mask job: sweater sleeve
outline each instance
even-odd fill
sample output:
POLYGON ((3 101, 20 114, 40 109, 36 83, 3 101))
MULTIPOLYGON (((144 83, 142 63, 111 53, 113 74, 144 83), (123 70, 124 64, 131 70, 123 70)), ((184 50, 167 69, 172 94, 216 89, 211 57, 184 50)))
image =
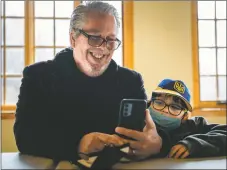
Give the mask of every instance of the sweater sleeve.
MULTIPOLYGON (((17 103, 16 116, 15 114, 14 134, 17 146, 19 151, 23 154, 28 154, 38 156, 47 157, 56 160, 69 160, 74 162, 78 158, 77 151, 77 147, 79 142, 81 138, 79 131, 74 135, 70 135, 64 131, 64 128, 61 128, 61 116, 56 114, 51 113, 51 107, 55 106, 47 106, 47 95, 45 95, 45 89, 47 85, 43 83, 43 80, 40 75, 34 70, 33 66, 24 68, 22 82, 20 89, 19 99, 17 103)), ((39 67, 39 70, 43 70, 43 67, 39 67)))
POLYGON ((178 144, 182 144, 186 146, 188 148, 190 155, 190 157, 197 157, 218 156, 226 156, 226 143, 227 127, 226 125, 212 124, 208 124, 206 120, 202 117, 194 117, 194 122, 196 126, 196 133, 192 135, 190 135, 186 137, 182 140, 178 142, 178 144))

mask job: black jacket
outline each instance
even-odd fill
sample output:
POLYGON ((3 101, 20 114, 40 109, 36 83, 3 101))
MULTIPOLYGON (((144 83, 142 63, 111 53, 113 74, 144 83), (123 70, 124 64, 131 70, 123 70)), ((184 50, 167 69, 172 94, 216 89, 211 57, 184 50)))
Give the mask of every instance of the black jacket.
POLYGON ((72 49, 67 48, 56 55, 55 59, 45 62, 36 63, 25 68, 23 74, 22 83, 20 89, 19 99, 17 103, 16 116, 14 127, 14 131, 16 142, 18 149, 21 153, 52 158, 58 160, 70 160, 74 162, 78 158, 77 149, 80 139, 86 134, 92 132, 100 132, 113 134, 116 126, 117 126, 120 102, 124 98, 128 98, 147 99, 142 78, 140 74, 136 72, 119 66, 112 60, 108 68, 103 75, 95 78, 89 77, 80 72, 76 66, 73 56, 72 49))
POLYGON ((182 123, 180 127, 174 130, 169 132, 169 136, 171 143, 171 144, 169 148, 170 151, 171 147, 177 144, 182 144, 186 146, 188 148, 190 155, 189 157, 197 157, 226 156, 226 145, 227 131, 227 127, 226 125, 214 124, 208 124, 208 122, 202 117, 191 117, 193 118, 187 120, 186 122, 182 123))

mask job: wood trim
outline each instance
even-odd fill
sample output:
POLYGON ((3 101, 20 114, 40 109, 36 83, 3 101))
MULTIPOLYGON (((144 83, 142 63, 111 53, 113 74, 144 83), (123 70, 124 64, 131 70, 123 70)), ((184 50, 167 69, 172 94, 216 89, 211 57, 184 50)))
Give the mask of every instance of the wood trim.
POLYGON ((0 77, 5 79, 6 78, 19 78, 23 76, 21 74, 15 75, 17 74, 8 74, 6 75, 1 75, 0 77))
POLYGON ((15 114, 13 113, 1 113, 1 118, 2 120, 9 119, 15 119, 15 114))
POLYGON ((9 111, 17 109, 16 108, 16 106, 14 105, 3 105, 2 104, 1 109, 4 113, 4 111, 9 111))
POLYGON ((192 67, 193 73, 193 102, 194 100, 193 107, 194 109, 199 108, 199 101, 200 97, 199 86, 200 86, 199 79, 199 69, 198 46, 198 31, 197 14, 197 2, 195 1, 191 1, 191 15, 192 13, 191 20, 192 38, 192 63, 193 69, 192 67))
POLYGON ((134 24, 133 20, 134 12, 133 5, 133 1, 123 1, 123 12, 122 10, 123 16, 123 26, 122 24, 123 32, 123 63, 124 67, 126 67, 132 69, 134 68, 134 24))
POLYGON ((34 1, 26 0, 25 5, 25 66, 27 66, 34 62, 34 32, 35 34, 34 25, 34 1))
POLYGON ((82 3, 80 2, 82 1, 77 1, 79 0, 75 1, 74 2, 74 8, 75 8, 82 3))
POLYGON ((221 108, 217 109, 211 108, 207 108, 205 109, 194 109, 192 113, 191 112, 191 116, 197 116, 210 117, 214 117, 221 116, 226 117, 226 109, 219 109, 221 108))
POLYGON ((14 119, 15 118, 15 114, 16 106, 14 105, 5 105, 1 106, 1 119, 14 119))

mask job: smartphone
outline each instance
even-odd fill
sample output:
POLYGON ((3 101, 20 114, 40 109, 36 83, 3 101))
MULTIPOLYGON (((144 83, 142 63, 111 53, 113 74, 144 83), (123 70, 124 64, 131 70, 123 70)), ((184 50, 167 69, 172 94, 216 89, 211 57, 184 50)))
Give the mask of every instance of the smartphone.
MULTIPOLYGON (((138 99, 123 99, 121 102, 120 107, 118 125, 119 127, 123 127, 129 129, 140 131, 142 131, 145 125, 145 113, 147 106, 147 102, 146 100, 138 99)), ((120 136, 129 139, 133 140, 132 139, 122 135, 118 134, 120 136)))

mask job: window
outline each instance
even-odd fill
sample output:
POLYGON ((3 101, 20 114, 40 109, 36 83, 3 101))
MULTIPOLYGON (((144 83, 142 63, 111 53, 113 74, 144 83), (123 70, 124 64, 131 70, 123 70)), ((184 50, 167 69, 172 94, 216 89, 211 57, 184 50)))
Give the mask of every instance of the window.
MULTIPOLYGON (((76 6, 80 4, 80 1, 1 1, 2 10, 1 19, 1 56, 1 69, 2 111, 15 110, 15 105, 18 99, 19 89, 21 82, 23 68, 28 65, 44 60, 53 59, 56 53, 62 49, 70 45, 68 33, 69 29, 69 22, 72 11, 76 6), (64 36, 61 35, 64 31, 64 36)), ((121 24, 120 33, 118 38, 122 41, 122 45, 116 50, 113 59, 119 64, 131 68, 133 67, 133 45, 132 41, 133 37, 133 27, 132 18, 133 2, 114 1, 114 2, 107 1, 116 7, 120 13, 121 24), (124 42, 128 42, 126 47, 124 42)))
POLYGON ((193 17, 197 19, 193 21, 194 26, 194 30, 193 34, 195 39, 194 44, 194 63, 196 67, 195 69, 195 79, 194 83, 196 83, 194 87, 195 93, 195 105, 198 107, 222 107, 221 103, 223 102, 226 103, 226 1, 199 1, 194 3, 194 7, 193 17))
POLYGON ((13 105, 16 103, 20 85, 20 81, 22 76, 22 71, 25 65, 25 26, 24 28, 25 22, 24 1, 4 1, 2 4, 1 24, 2 28, 1 49, 1 62, 2 64, 1 69, 1 73, 2 101, 3 99, 2 105, 7 106, 13 105))
POLYGON ((35 43, 34 61, 37 62, 50 59, 53 59, 54 55, 59 51, 64 48, 69 46, 69 33, 68 35, 69 29, 70 17, 74 7, 74 2, 72 1, 35 1, 34 4, 34 15, 35 43), (62 34, 63 33, 66 35, 62 36, 62 34))

